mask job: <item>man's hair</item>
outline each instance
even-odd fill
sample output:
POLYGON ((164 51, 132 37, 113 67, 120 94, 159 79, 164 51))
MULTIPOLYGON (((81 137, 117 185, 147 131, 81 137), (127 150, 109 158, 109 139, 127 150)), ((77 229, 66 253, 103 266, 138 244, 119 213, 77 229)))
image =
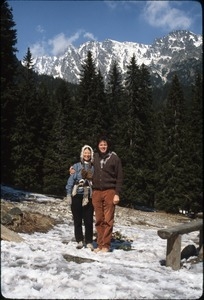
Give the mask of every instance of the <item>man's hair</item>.
POLYGON ((106 135, 100 135, 97 140, 97 144, 96 147, 98 150, 98 146, 101 141, 106 141, 108 146, 108 150, 112 149, 111 148, 111 143, 109 137, 106 135))

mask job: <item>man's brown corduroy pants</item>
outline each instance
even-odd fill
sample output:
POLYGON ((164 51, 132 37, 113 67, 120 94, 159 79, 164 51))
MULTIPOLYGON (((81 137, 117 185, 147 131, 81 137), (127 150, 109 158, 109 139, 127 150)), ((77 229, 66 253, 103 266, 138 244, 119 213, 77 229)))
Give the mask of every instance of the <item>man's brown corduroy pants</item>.
POLYGON ((95 215, 95 225, 97 233, 97 240, 98 248, 103 249, 101 248, 105 248, 110 249, 111 243, 112 235, 114 220, 115 205, 113 203, 113 199, 115 194, 115 190, 113 189, 110 189, 102 191, 98 190, 94 190, 92 196, 92 203, 94 207, 95 215))

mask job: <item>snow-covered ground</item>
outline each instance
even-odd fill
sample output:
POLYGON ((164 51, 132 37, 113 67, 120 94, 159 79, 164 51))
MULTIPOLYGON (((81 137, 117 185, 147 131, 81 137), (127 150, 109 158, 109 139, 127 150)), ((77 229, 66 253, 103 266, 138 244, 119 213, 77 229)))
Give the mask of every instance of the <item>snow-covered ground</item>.
MULTIPOLYGON (((117 221, 114 227, 114 231, 118 231, 129 240, 131 241, 132 250, 128 251, 120 250, 113 247, 113 251, 108 253, 95 253, 85 248, 77 251, 75 242, 73 239, 73 222, 71 217, 63 224, 59 224, 47 233, 21 234, 25 241, 20 243, 1 241, 1 293, 5 298, 18 299, 197 299, 201 297, 203 293, 203 263, 192 264, 188 261, 184 261, 183 267, 179 271, 174 271, 169 267, 162 265, 161 261, 165 259, 166 253, 166 241, 158 237, 157 232, 158 228, 133 225, 129 226, 121 224, 117 221), (66 261, 66 255, 70 255, 77 256, 93 260, 89 262, 79 263, 75 261, 66 261)), ((190 244, 197 246, 195 242, 198 238, 198 232, 193 232, 182 236, 182 248, 190 244)), ((43 196, 43 201, 48 200, 51 198, 43 196)))

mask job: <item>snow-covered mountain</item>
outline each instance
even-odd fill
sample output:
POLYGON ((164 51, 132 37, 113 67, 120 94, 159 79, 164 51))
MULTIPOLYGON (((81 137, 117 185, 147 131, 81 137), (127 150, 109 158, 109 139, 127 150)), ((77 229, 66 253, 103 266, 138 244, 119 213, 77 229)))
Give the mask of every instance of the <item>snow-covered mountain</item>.
POLYGON ((191 83, 197 70, 201 71, 202 65, 202 36, 183 30, 179 31, 174 31, 161 38, 157 38, 152 45, 148 45, 131 42, 120 42, 108 39, 102 42, 93 41, 87 42, 77 48, 72 45, 68 46, 64 54, 60 56, 43 56, 34 59, 34 66, 37 73, 51 75, 56 78, 57 77, 62 78, 71 83, 79 83, 81 67, 87 57, 87 52, 91 51, 94 62, 96 66, 100 70, 105 82, 113 61, 117 61, 123 75, 126 71, 126 68, 135 53, 137 63, 139 66, 143 63, 148 67, 154 84, 158 86, 171 79, 173 74, 176 72, 183 83, 191 83))

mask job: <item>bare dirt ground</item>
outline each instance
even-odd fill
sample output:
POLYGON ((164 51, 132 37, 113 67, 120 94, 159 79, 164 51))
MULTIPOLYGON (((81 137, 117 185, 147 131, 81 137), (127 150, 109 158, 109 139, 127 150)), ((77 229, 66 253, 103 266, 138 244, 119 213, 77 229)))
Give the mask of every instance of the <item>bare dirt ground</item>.
MULTIPOLYGON (((18 208, 24 213, 20 216, 15 216, 14 220, 9 224, 3 224, 8 228, 16 232, 31 233, 36 231, 41 232, 46 232, 58 223, 63 223, 72 220, 72 215, 69 207, 65 206, 62 200, 57 200, 53 202, 47 202, 41 203, 33 201, 29 201, 15 202, 6 201, 2 199, 1 202, 1 218, 13 208, 18 208)), ((143 211, 136 209, 127 208, 116 206, 115 215, 115 223, 121 225, 131 226, 136 225, 146 227, 163 228, 176 225, 180 223, 190 222, 191 219, 181 214, 168 214, 162 211, 158 212, 151 212, 143 211)))

